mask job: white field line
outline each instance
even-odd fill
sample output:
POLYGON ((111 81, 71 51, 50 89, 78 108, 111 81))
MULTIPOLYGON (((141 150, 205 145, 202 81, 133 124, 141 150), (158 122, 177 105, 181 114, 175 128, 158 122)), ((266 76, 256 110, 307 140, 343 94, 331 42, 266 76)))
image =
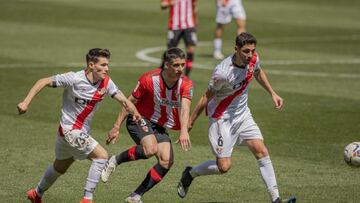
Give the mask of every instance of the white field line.
MULTIPOLYGON (((323 60, 267 60, 261 64, 268 65, 306 65, 329 64, 360 64, 360 58, 351 59, 323 60)), ((360 74, 350 74, 342 73, 338 74, 322 72, 307 72, 290 70, 266 70, 266 73, 276 75, 300 76, 309 77, 326 77, 349 78, 360 78, 360 74)), ((164 51, 165 47, 152 47, 141 50, 136 53, 136 57, 141 60, 147 62, 159 64, 161 61, 161 59, 147 55, 153 52, 164 51)), ((194 63, 194 67, 201 69, 212 70, 214 67, 211 65, 206 65, 202 64, 194 63)), ((212 44, 208 42, 204 42, 199 44, 204 46, 212 44)))

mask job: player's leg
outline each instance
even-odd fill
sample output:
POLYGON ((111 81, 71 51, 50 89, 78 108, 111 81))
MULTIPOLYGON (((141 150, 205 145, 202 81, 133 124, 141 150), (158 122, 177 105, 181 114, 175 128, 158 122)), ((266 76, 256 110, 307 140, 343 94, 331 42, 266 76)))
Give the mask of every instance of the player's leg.
POLYGON ((162 181, 173 164, 173 149, 171 144, 171 140, 166 132, 160 133, 156 129, 156 137, 158 144, 158 150, 155 156, 159 162, 153 166, 149 171, 147 175, 143 181, 134 192, 129 195, 126 200, 128 202, 137 201, 141 201, 141 197, 148 191, 161 181, 162 181))
POLYGON ((57 137, 56 136, 55 151, 55 156, 56 158, 53 164, 48 167, 44 174, 42 178, 35 189, 32 189, 27 192, 28 199, 33 203, 37 203, 41 202, 41 197, 43 196, 44 192, 48 190, 61 175, 64 174, 74 161, 73 157, 70 151, 68 150, 71 148, 65 140, 63 134, 64 133, 60 133, 61 128, 59 128, 59 133, 57 137))
POLYGON ((238 35, 241 34, 241 33, 246 31, 246 21, 242 19, 237 19, 235 20, 237 27, 237 33, 238 35))
POLYGON ((101 178, 103 182, 107 182, 110 176, 117 166, 125 162, 134 161, 142 159, 147 159, 157 153, 158 148, 156 138, 153 132, 151 124, 147 119, 142 119, 140 123, 138 123, 132 120, 131 116, 128 116, 126 125, 129 133, 132 138, 136 144, 133 146, 117 155, 111 156, 102 172, 101 178))
POLYGON ((237 139, 237 135, 231 134, 231 124, 228 120, 220 119, 215 119, 210 121, 209 133, 208 135, 211 146, 213 153, 216 157, 216 161, 214 160, 209 160, 202 163, 196 166, 192 167, 186 167, 182 174, 181 178, 178 185, 178 194, 181 198, 185 197, 192 182, 194 178, 200 176, 211 175, 215 175, 225 173, 230 170, 231 166, 231 157, 232 151, 237 139))
POLYGON ((95 148, 88 154, 87 158, 92 161, 91 165, 88 172, 88 175, 84 189, 84 196, 81 202, 85 203, 90 202, 93 198, 93 194, 98 183, 100 179, 101 173, 106 164, 108 159, 108 155, 106 151, 100 144, 96 144, 95 148))
POLYGON ((224 30, 225 25, 223 24, 217 23, 215 30, 215 35, 213 43, 214 44, 214 48, 213 57, 218 60, 222 60, 224 57, 223 53, 222 52, 222 34, 224 30))
POLYGON ((245 10, 241 2, 242 1, 235 1, 233 6, 232 6, 230 10, 231 16, 235 19, 237 27, 237 35, 241 34, 241 33, 246 31, 246 15, 245 10))
POLYGON ((224 56, 222 53, 222 36, 224 29, 225 24, 227 24, 231 22, 230 7, 231 6, 225 6, 218 2, 217 4, 216 15, 216 20, 215 18, 216 23, 215 34, 213 44, 214 42, 214 48, 213 57, 216 59, 221 60, 225 57, 224 56))
POLYGON ((270 195, 271 199, 273 202, 280 197, 279 194, 277 183, 273 166, 267 149, 262 139, 251 139, 249 140, 245 140, 246 143, 251 151, 254 155, 258 162, 261 176, 265 184, 270 195))
POLYGON ((64 174, 74 161, 72 157, 67 159, 61 160, 56 159, 52 165, 49 165, 43 176, 38 184, 35 189, 32 189, 27 192, 28 199, 34 203, 40 203, 43 195, 55 182, 58 178, 59 177, 64 174))
POLYGON ((194 28, 189 28, 191 29, 186 29, 184 32, 184 40, 185 42, 187 55, 185 69, 185 75, 188 77, 192 69, 194 58, 195 49, 197 42, 197 36, 196 29, 194 28))

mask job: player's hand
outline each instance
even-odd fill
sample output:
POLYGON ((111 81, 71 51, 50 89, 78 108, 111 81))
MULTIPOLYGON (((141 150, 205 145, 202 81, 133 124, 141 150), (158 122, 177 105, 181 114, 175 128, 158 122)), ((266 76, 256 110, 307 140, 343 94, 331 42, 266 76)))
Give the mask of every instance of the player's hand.
POLYGON ((115 127, 113 127, 108 133, 106 141, 106 144, 109 145, 110 143, 113 144, 115 143, 119 136, 119 128, 115 127))
POLYGON ((20 102, 17 106, 18 113, 21 115, 22 114, 26 113, 26 112, 28 108, 28 104, 25 102, 20 102))
POLYGON ((137 111, 133 113, 135 114, 132 115, 132 120, 137 123, 142 119, 142 117, 137 111))
POLYGON ((191 147, 191 143, 188 132, 184 133, 180 133, 180 135, 177 141, 175 142, 179 144, 180 144, 183 150, 184 151, 188 151, 191 147))
POLYGON ((275 109, 278 110, 282 108, 284 102, 282 98, 278 95, 275 93, 273 94, 272 95, 272 99, 275 105, 275 109))

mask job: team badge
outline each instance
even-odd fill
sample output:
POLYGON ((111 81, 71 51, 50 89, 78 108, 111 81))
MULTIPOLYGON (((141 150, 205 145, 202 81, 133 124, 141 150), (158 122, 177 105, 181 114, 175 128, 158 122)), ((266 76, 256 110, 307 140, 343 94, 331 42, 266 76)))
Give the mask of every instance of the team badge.
POLYGON ((216 150, 217 153, 219 154, 223 152, 224 148, 225 147, 217 147, 216 150))
POLYGON ((103 95, 107 92, 106 88, 101 88, 103 89, 98 90, 101 95, 103 95))
POLYGON ((145 132, 149 132, 148 126, 147 125, 144 119, 141 119, 140 121, 140 125, 143 131, 145 132))

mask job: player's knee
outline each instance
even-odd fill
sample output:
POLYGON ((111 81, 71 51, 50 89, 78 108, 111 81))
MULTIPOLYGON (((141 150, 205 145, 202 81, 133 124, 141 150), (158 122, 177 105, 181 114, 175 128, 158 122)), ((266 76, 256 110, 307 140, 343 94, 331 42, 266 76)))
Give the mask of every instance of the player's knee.
POLYGON ((152 145, 150 145, 144 146, 144 152, 147 157, 150 157, 154 155, 158 152, 158 148, 156 144, 152 145))
POLYGON ((223 174, 228 172, 231 168, 231 163, 225 163, 227 164, 221 163, 223 164, 218 164, 218 166, 220 173, 222 173, 223 174))
POLYGON ((168 159, 159 159, 159 165, 160 165, 164 168, 169 169, 171 168, 174 162, 172 161, 174 160, 168 159))
POLYGON ((97 158, 98 159, 108 159, 108 154, 105 150, 100 153, 99 154, 97 158))
POLYGON ((68 168, 68 167, 60 165, 61 164, 54 164, 53 166, 55 171, 61 174, 65 174, 68 168))
POLYGON ((268 151, 266 147, 264 147, 256 149, 255 153, 254 153, 256 158, 259 159, 269 155, 268 151))

